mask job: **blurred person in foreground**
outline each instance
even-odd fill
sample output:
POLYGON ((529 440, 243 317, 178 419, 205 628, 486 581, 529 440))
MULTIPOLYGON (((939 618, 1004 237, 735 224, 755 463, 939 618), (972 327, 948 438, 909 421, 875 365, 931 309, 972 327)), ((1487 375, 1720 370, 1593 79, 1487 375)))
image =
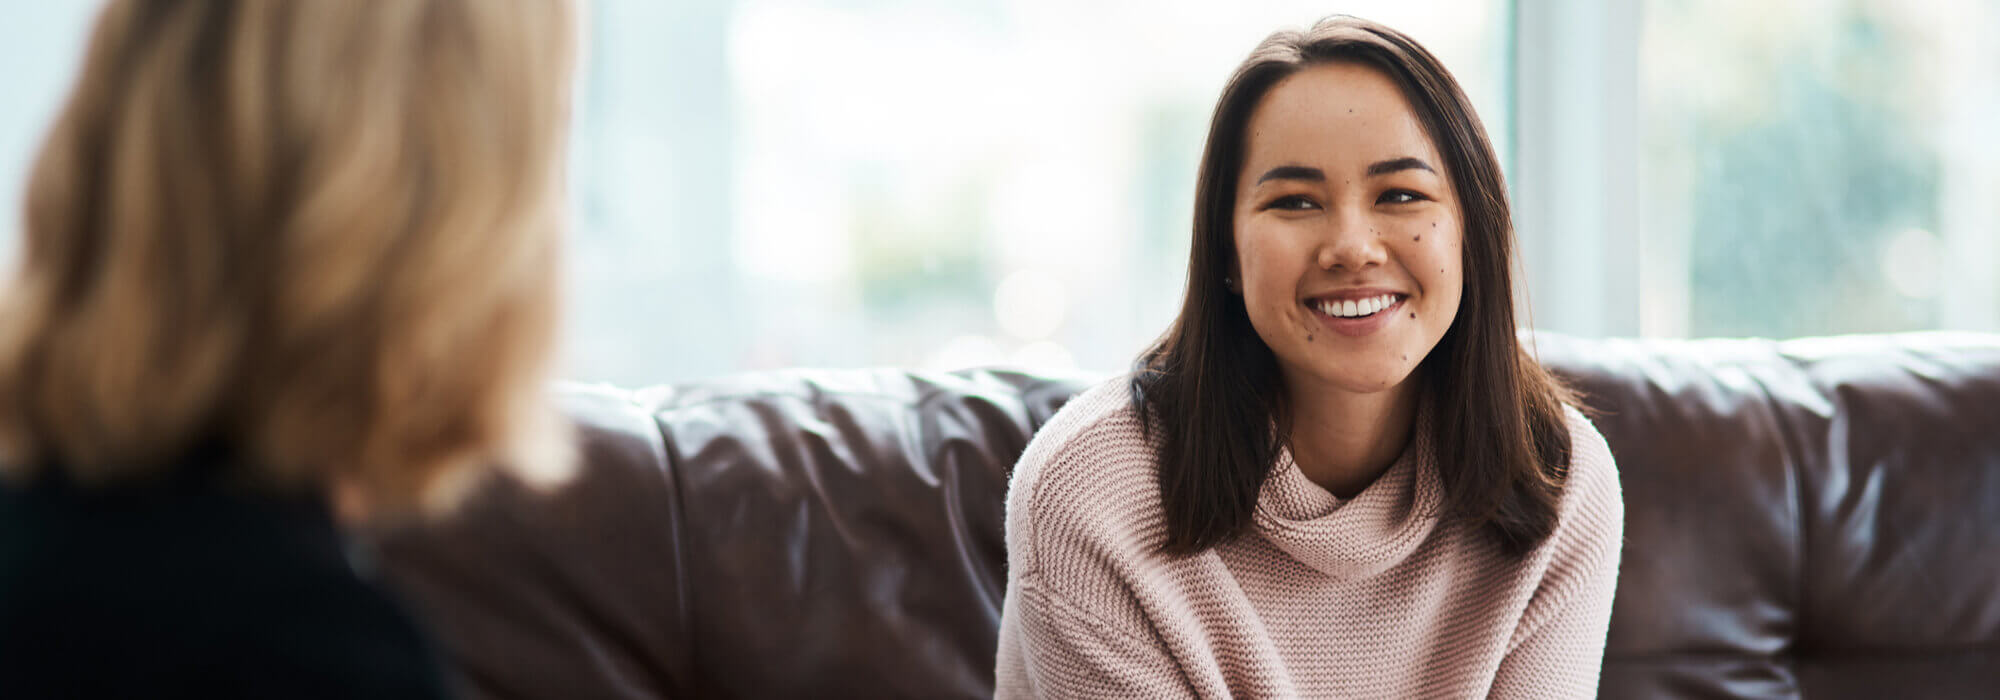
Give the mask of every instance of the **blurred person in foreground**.
POLYGON ((445 511, 483 470, 496 464, 544 481, 568 465, 566 428, 541 401, 556 307, 562 151, 573 46, 571 7, 561 0, 316 0, 312 1, 114 0, 97 21, 75 88, 34 164, 26 199, 24 250, 0 304, 0 691, 8 697, 446 697, 449 682, 410 613, 368 579, 344 533, 363 524, 445 511))

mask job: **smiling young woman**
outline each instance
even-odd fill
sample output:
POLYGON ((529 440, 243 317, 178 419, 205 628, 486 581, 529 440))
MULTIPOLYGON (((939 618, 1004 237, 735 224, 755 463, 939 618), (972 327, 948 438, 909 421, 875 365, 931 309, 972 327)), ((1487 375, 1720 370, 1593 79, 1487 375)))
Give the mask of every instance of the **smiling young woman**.
POLYGON ((1080 394, 1037 435, 1016 468, 1008 500, 1009 579, 997 669, 1000 696, 1269 697, 1589 697, 1595 690, 1617 574, 1623 515, 1615 467, 1602 438, 1517 340, 1511 286, 1512 229, 1502 176, 1488 139, 1461 89, 1431 54, 1395 30, 1359 19, 1335 16, 1304 31, 1272 34, 1235 73, 1217 105, 1201 167, 1186 299, 1179 317, 1132 374, 1080 394))

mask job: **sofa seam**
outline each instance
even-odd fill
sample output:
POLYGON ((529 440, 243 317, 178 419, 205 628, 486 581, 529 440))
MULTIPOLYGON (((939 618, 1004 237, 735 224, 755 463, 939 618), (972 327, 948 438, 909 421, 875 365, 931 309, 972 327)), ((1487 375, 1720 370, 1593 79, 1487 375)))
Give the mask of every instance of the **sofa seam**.
MULTIPOLYGON (((1792 574, 1794 579, 1792 604, 1788 611, 1793 619, 1791 634, 1785 641, 1785 649, 1795 649, 1805 636, 1806 626, 1807 577, 1809 550, 1812 540, 1808 515, 1807 477, 1802 448, 1794 423, 1784 410, 1766 378, 1754 372, 1745 372, 1746 376, 1758 386, 1762 405, 1770 412, 1771 420, 1779 435, 1778 445, 1783 449, 1784 468, 1792 480, 1797 553, 1792 574)), ((1782 352, 1782 348, 1777 342, 1766 342, 1767 348, 1786 370, 1800 371, 1798 364, 1782 352)), ((1746 362, 1733 365, 1737 370, 1758 366, 1746 362)), ((1770 654, 1771 658, 1790 658, 1790 654, 1770 654)))
MULTIPOLYGON (((1791 637, 1787 642, 1786 649, 1796 650, 1807 636, 1809 622, 1807 614, 1811 548, 1815 540, 1809 515, 1809 484, 1802 436, 1797 432, 1795 423, 1785 412, 1768 385, 1760 379, 1759 384, 1764 391, 1764 399, 1780 429, 1781 443, 1787 451, 1788 466, 1794 482, 1794 500, 1798 545, 1797 564, 1794 573, 1796 583, 1792 613, 1795 618, 1791 637)), ((1784 361, 1783 366, 1804 375, 1802 368, 1790 357, 1783 355, 1781 347, 1772 342, 1772 350, 1784 361)), ((1796 667, 1796 655, 1791 653, 1789 663, 1796 667)))
POLYGON ((1899 660, 1916 657, 1973 653, 1985 651, 2000 651, 2000 638, 1958 644, 1927 646, 1859 648, 1818 651, 1802 654, 1794 652, 1670 651, 1628 653, 1606 652, 1605 663, 1662 663, 1678 660, 1771 660, 1796 665, 1800 659, 1826 660, 1830 659, 1866 661, 1870 659, 1899 660))
MULTIPOLYGON (((674 531, 670 555, 673 559, 678 594, 675 601, 679 620, 679 635, 685 644, 682 661, 683 667, 691 674, 697 673, 697 642, 694 636, 694 598, 696 591, 690 582, 695 579, 689 574, 692 561, 685 551, 691 544, 687 537, 685 484, 682 480, 674 454, 674 443, 659 411, 637 400, 636 395, 628 394, 628 400, 652 425, 658 440, 660 466, 672 491, 671 522, 674 531)), ((685 690, 702 687, 695 678, 678 679, 685 690)))

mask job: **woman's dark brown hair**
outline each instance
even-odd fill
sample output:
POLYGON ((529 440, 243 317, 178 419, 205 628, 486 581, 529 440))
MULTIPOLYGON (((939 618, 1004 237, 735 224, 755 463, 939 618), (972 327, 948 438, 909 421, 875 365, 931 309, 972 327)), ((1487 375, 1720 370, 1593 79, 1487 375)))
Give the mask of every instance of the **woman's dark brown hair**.
POLYGON ((1442 517, 1478 526, 1508 553, 1526 553, 1552 532, 1571 447, 1562 408, 1570 396, 1517 341, 1510 275, 1513 234, 1503 175, 1488 138, 1462 90, 1438 60, 1405 34, 1365 20, 1337 15, 1303 31, 1282 31, 1269 36, 1231 76, 1214 111, 1197 184, 1192 248, 1184 303, 1176 322, 1140 358, 1130 386, 1137 409, 1158 447, 1160 489, 1167 520, 1165 553, 1190 555, 1233 538, 1249 528, 1262 485, 1291 430, 1276 358, 1253 329, 1243 302, 1224 285, 1234 257, 1232 219, 1248 124, 1260 99, 1279 81, 1311 65, 1350 62, 1378 69, 1398 85, 1443 158, 1462 210, 1464 293, 1453 324, 1415 372, 1429 411, 1444 494, 1442 517))

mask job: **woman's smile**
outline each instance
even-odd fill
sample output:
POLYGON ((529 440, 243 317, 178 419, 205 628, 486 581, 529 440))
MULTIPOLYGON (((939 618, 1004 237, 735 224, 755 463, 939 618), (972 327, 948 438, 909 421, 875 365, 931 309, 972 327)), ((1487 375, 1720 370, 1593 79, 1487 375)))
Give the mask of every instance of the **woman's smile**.
POLYGON ((1348 290, 1310 297, 1301 303, 1320 325, 1339 334, 1357 337, 1372 334, 1394 322, 1397 315, 1404 307, 1409 294, 1375 288, 1348 290))

